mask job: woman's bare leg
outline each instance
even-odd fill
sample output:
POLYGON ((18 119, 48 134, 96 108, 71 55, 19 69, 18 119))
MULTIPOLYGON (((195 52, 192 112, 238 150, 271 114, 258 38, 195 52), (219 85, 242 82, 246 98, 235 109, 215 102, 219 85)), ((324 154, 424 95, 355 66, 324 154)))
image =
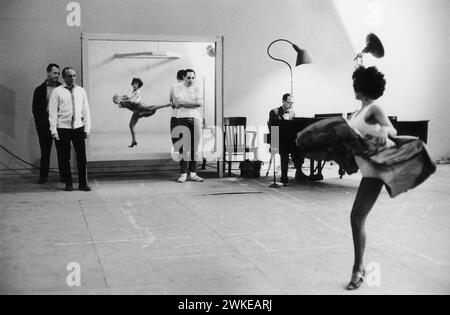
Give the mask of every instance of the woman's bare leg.
POLYGON ((129 125, 132 138, 132 142, 130 146, 128 147, 133 147, 137 145, 135 131, 135 127, 137 123, 139 120, 139 116, 137 113, 133 113, 133 114, 130 120, 130 124, 129 125))
POLYGON ((361 181, 351 214, 351 224, 353 236, 355 260, 354 261, 352 276, 351 280, 347 286, 347 290, 355 290, 359 288, 363 282, 365 274, 363 259, 366 245, 366 235, 365 224, 367 217, 374 205, 380 193, 384 183, 380 179, 374 178, 367 178, 363 177, 361 181))
POLYGON ((366 245, 366 235, 365 224, 367 217, 374 205, 379 195, 384 184, 380 179, 374 178, 363 178, 361 181, 351 214, 351 224, 353 236, 355 257, 353 269, 353 273, 358 272, 362 272, 364 269, 363 259, 366 245))

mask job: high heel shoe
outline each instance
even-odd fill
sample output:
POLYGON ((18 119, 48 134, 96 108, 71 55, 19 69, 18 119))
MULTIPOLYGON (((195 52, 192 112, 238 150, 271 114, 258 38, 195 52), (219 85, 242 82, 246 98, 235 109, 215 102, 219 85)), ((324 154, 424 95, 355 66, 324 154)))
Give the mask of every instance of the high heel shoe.
POLYGON ((347 290, 355 290, 359 289, 362 284, 363 284, 365 275, 365 271, 364 270, 362 271, 353 272, 351 280, 347 286, 347 290))
POLYGON ((137 142, 132 142, 132 144, 128 147, 131 148, 135 146, 137 146, 137 142))

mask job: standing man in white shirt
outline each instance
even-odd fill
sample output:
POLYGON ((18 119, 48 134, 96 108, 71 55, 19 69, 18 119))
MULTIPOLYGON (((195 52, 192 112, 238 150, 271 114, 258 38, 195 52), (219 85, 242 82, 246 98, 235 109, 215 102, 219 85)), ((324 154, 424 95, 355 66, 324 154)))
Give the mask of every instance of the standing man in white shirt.
POLYGON ((76 153, 79 184, 79 190, 86 191, 92 190, 87 184, 87 164, 85 140, 90 132, 91 126, 90 111, 86 91, 81 87, 76 84, 76 71, 71 67, 65 67, 62 72, 62 76, 65 83, 54 89, 51 95, 49 103, 49 114, 50 130, 53 138, 58 141, 60 158, 62 171, 66 182, 65 191, 73 191, 73 183, 70 165, 70 156, 71 148, 70 143, 72 142, 76 153))
MULTIPOLYGON (((175 86, 184 84, 184 79, 186 75, 186 71, 184 69, 180 69, 177 73, 176 77, 177 83, 172 85, 170 89, 170 102, 172 105, 172 113, 170 123, 170 129, 171 135, 174 128, 175 128, 177 124, 177 119, 178 111, 177 107, 176 109, 174 104, 175 96, 175 86)), ((171 136, 172 143, 174 146, 177 141, 178 141, 178 137, 172 137, 172 134, 171 136)))
POLYGON ((196 171, 197 167, 197 163, 200 159, 199 151, 202 133, 202 115, 200 110, 203 105, 203 100, 201 91, 195 84, 195 71, 188 68, 185 72, 185 77, 183 83, 174 86, 172 91, 171 100, 176 111, 177 117, 175 127, 172 132, 172 137, 179 139, 184 146, 179 150, 182 157, 180 162, 181 174, 177 182, 183 183, 188 179, 188 169, 190 173, 190 180, 197 182, 203 182, 203 179, 197 175, 196 171), (190 131, 179 134, 177 130, 181 130, 190 131), (186 138, 190 136, 190 141, 186 138), (190 143, 190 147, 185 147, 190 143))

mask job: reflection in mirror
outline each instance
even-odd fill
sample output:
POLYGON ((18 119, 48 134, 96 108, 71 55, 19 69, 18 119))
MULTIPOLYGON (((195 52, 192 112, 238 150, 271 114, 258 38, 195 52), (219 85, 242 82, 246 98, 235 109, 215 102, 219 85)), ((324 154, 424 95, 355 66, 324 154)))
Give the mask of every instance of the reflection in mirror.
POLYGON ((170 120, 173 110, 169 105, 170 87, 177 83, 176 77, 178 70, 190 68, 196 71, 195 83, 203 93, 204 105, 201 110, 205 126, 213 126, 215 122, 215 88, 216 47, 214 42, 178 42, 168 41, 90 40, 88 44, 88 89, 92 120, 92 134, 88 143, 89 161, 159 160, 171 159, 172 144, 170 134, 170 120))

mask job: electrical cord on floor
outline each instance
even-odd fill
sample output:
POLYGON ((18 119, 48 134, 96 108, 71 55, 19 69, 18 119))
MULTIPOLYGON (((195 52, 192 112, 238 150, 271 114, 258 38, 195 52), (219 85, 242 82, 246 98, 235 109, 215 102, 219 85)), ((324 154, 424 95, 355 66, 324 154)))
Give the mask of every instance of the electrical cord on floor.
MULTIPOLYGON (((13 153, 2 145, 0 145, 0 148, 4 150, 7 153, 17 160, 29 166, 31 166, 31 169, 28 169, 26 168, 22 170, 29 170, 40 169, 40 167, 24 160, 15 154, 13 153)), ((50 170, 51 173, 60 173, 55 171, 54 171, 50 170)))

